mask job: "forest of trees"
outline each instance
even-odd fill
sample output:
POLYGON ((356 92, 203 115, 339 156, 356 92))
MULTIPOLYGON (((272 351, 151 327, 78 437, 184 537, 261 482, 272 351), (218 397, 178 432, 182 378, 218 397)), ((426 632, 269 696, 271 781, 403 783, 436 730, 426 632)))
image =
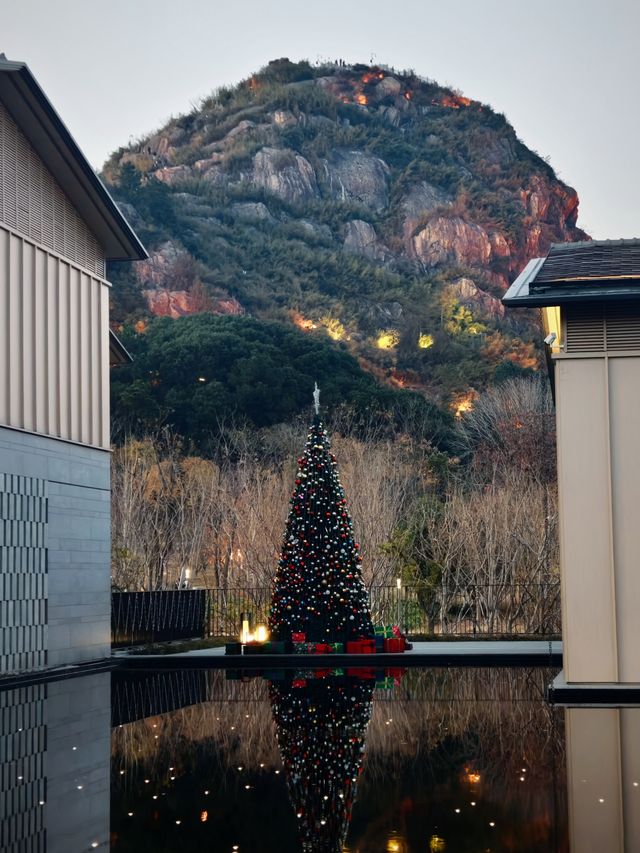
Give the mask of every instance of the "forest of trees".
MULTIPOLYGON (((558 579, 558 562, 554 419, 546 378, 507 379, 481 396, 472 411, 455 423, 450 440, 454 449, 447 454, 425 440, 402 432, 392 436, 374 420, 354 430, 354 419, 338 412, 329 427, 363 560, 363 576, 368 587, 394 584, 396 576, 422 591, 421 601, 426 610, 437 591, 453 599, 475 585, 491 594, 519 583, 535 590, 558 579)), ((213 588, 270 587, 276 568, 298 456, 304 444, 307 423, 299 421, 258 431, 240 428, 220 432, 208 445, 208 457, 185 452, 184 441, 167 427, 152 435, 128 439, 113 454, 113 584, 118 589, 155 589, 176 585, 188 569, 193 585, 213 588)))

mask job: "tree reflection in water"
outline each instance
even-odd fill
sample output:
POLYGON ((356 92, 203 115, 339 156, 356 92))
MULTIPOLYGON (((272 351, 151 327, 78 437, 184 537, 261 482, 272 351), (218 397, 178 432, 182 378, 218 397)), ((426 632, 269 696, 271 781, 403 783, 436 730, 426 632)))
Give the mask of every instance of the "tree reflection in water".
POLYGON ((380 687, 365 679, 294 677, 290 673, 273 683, 260 677, 231 680, 222 672, 207 672, 202 703, 114 728, 112 746, 112 825, 117 834, 112 851, 228 849, 238 844, 240 853, 296 851, 370 853, 437 849, 441 838, 447 851, 485 850, 566 851, 566 798, 563 718, 544 702, 544 690, 554 674, 546 669, 414 669, 380 687), (141 821, 136 848, 127 816, 134 808, 141 821), (348 824, 355 794, 354 777, 358 779, 358 797, 348 824), (204 795, 205 788, 215 800, 215 810, 204 795), (201 811, 207 810, 207 822, 200 822, 201 811), (155 792, 160 799, 146 803, 155 792))
POLYGON ((311 672, 311 679, 295 679, 289 683, 272 683, 270 693, 279 747, 283 762, 289 794, 297 818, 301 848, 306 853, 332 853, 341 851, 351 816, 365 748, 365 734, 371 715, 374 681, 366 678, 336 678, 316 679, 311 672))

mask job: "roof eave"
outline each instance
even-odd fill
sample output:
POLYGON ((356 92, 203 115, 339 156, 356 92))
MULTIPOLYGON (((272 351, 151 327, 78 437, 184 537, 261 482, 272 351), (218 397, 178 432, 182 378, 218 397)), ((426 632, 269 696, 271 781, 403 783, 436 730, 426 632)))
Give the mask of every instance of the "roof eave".
POLYGON ((528 304, 529 292, 529 285, 535 276, 545 259, 543 258, 534 258, 528 262, 524 269, 508 289, 502 298, 503 304, 507 307, 511 307, 528 304))
POLYGON ((114 332, 110 328, 109 333, 109 346, 110 366, 115 366, 134 362, 131 355, 114 332))
POLYGON ((25 63, 12 62, 0 58, 0 99, 62 187, 82 217, 101 244, 108 260, 141 260, 148 257, 146 250, 129 224, 120 211, 106 188, 91 166, 25 63))

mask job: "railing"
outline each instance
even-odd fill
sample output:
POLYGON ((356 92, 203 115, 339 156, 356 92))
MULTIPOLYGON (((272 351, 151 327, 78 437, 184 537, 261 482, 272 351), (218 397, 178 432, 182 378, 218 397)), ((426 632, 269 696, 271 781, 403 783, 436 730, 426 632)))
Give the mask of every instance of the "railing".
POLYGON ((209 595, 207 590, 163 590, 147 592, 112 592, 111 633, 112 647, 123 646, 206 636, 207 631, 207 614, 209 595))
MULTIPOLYGON (((560 620, 560 581, 553 580, 545 583, 495 584, 474 584, 452 590, 445 587, 407 586, 372 586, 369 592, 371 612, 375 624, 398 624, 408 635, 447 636, 559 636, 561 631, 560 620)), ((253 625, 267 622, 272 592, 269 588, 233 589, 213 589, 209 591, 209 636, 236 636, 240 627, 240 613, 247 612, 251 614, 253 625)))
POLYGON ((448 636, 561 636, 560 583, 555 579, 545 583, 493 584, 473 584, 460 588, 450 589, 440 586, 434 588, 425 586, 373 587, 370 596, 373 623, 398 624, 407 635, 448 636))
MULTIPOLYGON (((560 637, 560 584, 556 579, 544 583, 494 584, 472 584, 452 589, 442 586, 373 586, 369 591, 371 613, 375 624, 396 624, 410 636, 454 637, 459 636, 498 637, 519 636, 560 637)), ((112 644, 116 646, 199 637, 236 637, 240 632, 241 613, 249 613, 254 626, 268 621, 272 590, 267 587, 199 590, 171 590, 154 592, 112 593, 112 644)))

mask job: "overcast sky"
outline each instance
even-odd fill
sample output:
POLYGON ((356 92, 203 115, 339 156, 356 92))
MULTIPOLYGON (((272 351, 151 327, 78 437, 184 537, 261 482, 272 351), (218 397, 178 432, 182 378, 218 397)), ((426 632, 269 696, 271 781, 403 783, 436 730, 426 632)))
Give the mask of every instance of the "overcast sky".
POLYGON ((488 104, 507 115, 520 139, 550 161, 560 177, 578 190, 580 200, 579 224, 595 238, 640 237, 638 218, 640 187, 638 152, 640 145, 640 2, 633 0, 406 0, 398 3, 383 0, 111 0, 0 0, 0 49, 11 59, 26 61, 93 165, 98 169, 112 150, 162 125, 169 116, 188 111, 194 103, 220 85, 237 83, 275 57, 345 59, 408 68, 488 104))

